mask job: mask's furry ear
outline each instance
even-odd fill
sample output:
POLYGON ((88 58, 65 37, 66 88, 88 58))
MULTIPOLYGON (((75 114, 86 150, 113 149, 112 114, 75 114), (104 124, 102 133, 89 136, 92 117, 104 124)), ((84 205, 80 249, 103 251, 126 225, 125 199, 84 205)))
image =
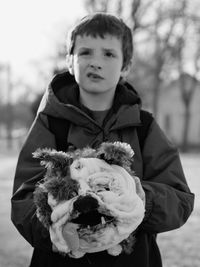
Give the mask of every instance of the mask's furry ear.
POLYGON ((47 170, 47 171, 52 173, 57 174, 59 173, 61 176, 65 176, 68 172, 69 167, 71 164, 73 160, 71 154, 60 151, 56 151, 55 149, 51 149, 46 148, 42 149, 38 149, 33 153, 33 157, 41 160, 40 162, 47 170))
POLYGON ((134 152, 129 144, 122 142, 116 142, 112 143, 108 142, 103 142, 98 149, 97 156, 99 158, 104 160, 110 164, 113 164, 121 166, 128 170, 130 170, 130 167, 133 161, 133 158, 134 152))

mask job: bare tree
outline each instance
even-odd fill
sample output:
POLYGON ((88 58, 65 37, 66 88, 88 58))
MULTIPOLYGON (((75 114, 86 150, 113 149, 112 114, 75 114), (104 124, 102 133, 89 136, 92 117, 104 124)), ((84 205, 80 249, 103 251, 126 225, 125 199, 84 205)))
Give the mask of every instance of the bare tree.
POLYGON ((190 126, 191 114, 191 106, 195 91, 197 88, 198 81, 200 70, 200 44, 199 46, 200 40, 200 17, 198 18, 188 13, 188 6, 185 0, 182 7, 182 15, 180 18, 181 22, 181 26, 180 33, 177 37, 176 41, 176 45, 173 47, 176 51, 177 68, 179 76, 179 86, 181 94, 181 98, 184 108, 184 124, 182 138, 182 148, 185 152, 188 148, 188 138, 190 126), (190 62, 193 67, 193 74, 188 76, 186 66, 188 62, 187 58, 185 58, 186 52, 187 54, 189 49, 188 47, 188 43, 192 36, 195 37, 196 45, 193 45, 194 50, 193 57, 191 54, 191 58, 190 62))
POLYGON ((158 108, 160 92, 162 83, 163 83, 162 75, 164 68, 167 63, 169 59, 169 54, 170 44, 169 44, 171 36, 173 35, 176 23, 176 15, 173 14, 168 11, 168 16, 166 16, 166 9, 162 9, 162 6, 159 5, 157 8, 157 16, 154 24, 151 28, 153 29, 148 32, 151 34, 154 44, 153 56, 154 60, 153 73, 154 73, 153 92, 154 98, 153 96, 153 101, 152 105, 154 116, 157 117, 158 113, 158 108), (162 27, 165 28, 165 32, 162 31, 162 27))
POLYGON ((12 139, 13 121, 13 105, 11 101, 11 96, 13 87, 12 83, 11 72, 11 67, 8 63, 6 68, 7 76, 7 98, 5 108, 6 106, 5 113, 6 118, 5 121, 6 134, 7 148, 10 149, 11 149, 13 144, 12 143, 13 140, 12 139))
MULTIPOLYGON (((152 110, 155 117, 157 117, 159 110, 158 110, 160 94, 161 89, 166 78, 170 79, 171 69, 173 69, 173 72, 179 73, 180 81, 181 98, 185 108, 185 118, 183 136, 183 144, 187 144, 189 123, 190 119, 190 107, 199 73, 200 57, 200 48, 198 45, 196 48, 192 63, 194 67, 194 79, 191 79, 190 86, 186 88, 184 67, 186 63, 183 61, 184 55, 188 49, 188 39, 187 37, 189 28, 196 28, 197 35, 200 35, 199 17, 193 13, 188 14, 187 11, 188 5, 191 4, 188 0, 182 0, 175 2, 167 2, 160 0, 130 0, 129 3, 128 10, 126 10, 125 1, 119 0, 114 2, 116 2, 115 11, 117 15, 124 17, 133 31, 135 52, 137 58, 137 62, 144 62, 138 67, 145 66, 149 68, 148 75, 153 77, 148 80, 151 80, 152 104, 152 110), (145 48, 148 53, 143 56, 145 48), (139 47, 143 46, 143 50, 139 47)), ((100 0, 102 1, 88 0, 87 3, 87 7, 91 12, 100 11, 109 11, 111 1, 100 0)), ((131 76, 138 75, 139 72, 132 71, 131 76)), ((132 77, 130 80, 132 80, 134 84, 134 79, 138 81, 137 77, 132 77)), ((200 44, 200 36, 196 43, 200 44)), ((146 71, 144 72, 144 77, 145 79, 146 71)), ((146 84, 141 83, 141 87, 146 84)), ((138 66, 134 66, 135 70, 138 66)), ((140 87, 139 83, 136 84, 140 87)))
POLYGON ((180 15, 180 5, 173 5, 173 8, 170 4, 166 5, 163 4, 163 1, 146 1, 138 0, 136 1, 132 0, 131 14, 133 29, 133 33, 135 41, 135 49, 137 54, 142 58, 143 51, 144 51, 147 50, 145 57, 147 62, 148 60, 152 64, 148 64, 149 68, 149 72, 152 76, 151 82, 152 94, 152 110, 155 117, 157 117, 159 111, 158 110, 160 94, 161 88, 163 84, 163 74, 166 70, 166 66, 168 65, 171 60, 170 54, 171 48, 171 39, 173 39, 175 34, 177 22, 180 15), (141 35, 145 36, 141 43, 141 38, 137 43, 138 36, 142 36, 141 35), (138 50, 142 44, 143 50, 138 50))
POLYGON ((85 4, 85 9, 86 9, 88 13, 97 12, 106 12, 108 11, 108 7, 110 2, 110 0, 86 0, 84 4, 85 4))
MULTIPOLYGON (((162 82, 162 74, 167 60, 169 60, 169 50, 170 48, 169 41, 174 32, 174 30, 176 23, 176 19, 179 9, 178 11, 179 5, 176 6, 176 12, 174 12, 174 7, 163 5, 163 2, 158 0, 129 0, 129 6, 125 5, 125 1, 119 0, 116 3, 116 13, 122 17, 126 15, 126 20, 131 28, 133 33, 133 38, 135 50, 135 53, 140 55, 142 58, 142 51, 140 51, 141 42, 140 35, 146 36, 142 41, 144 46, 149 47, 149 51, 148 57, 152 64, 151 64, 149 72, 153 76, 151 88, 153 88, 152 95, 153 93, 152 102, 152 109, 155 117, 157 117, 158 112, 159 94, 162 82)), ((87 8, 91 11, 102 11, 102 6, 104 7, 103 11, 109 11, 110 5, 109 6, 110 1, 103 1, 88 0, 86 2, 87 8)), ((133 71, 131 74, 133 75, 133 71)))

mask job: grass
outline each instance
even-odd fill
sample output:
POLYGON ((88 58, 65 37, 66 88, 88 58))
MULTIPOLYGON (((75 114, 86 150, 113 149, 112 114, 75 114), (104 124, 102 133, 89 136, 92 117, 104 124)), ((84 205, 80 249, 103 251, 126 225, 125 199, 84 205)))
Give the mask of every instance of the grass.
MULTIPOLYGON (((185 172, 190 188, 196 195, 196 199, 195 208, 193 213, 186 224, 179 229, 164 233, 158 235, 158 243, 161 250, 163 261, 163 267, 200 267, 200 255, 199 251, 200 243, 200 181, 197 176, 200 172, 200 155, 183 155, 182 160, 185 172)), ((13 225, 10 220, 10 200, 12 189, 13 179, 16 162, 16 154, 11 153, 4 154, 0 154, 0 163, 1 167, 0 172, 0 199, 1 203, 0 214, 0 237, 1 235, 0 244, 0 267, 25 267, 29 265, 32 252, 32 247, 22 238, 13 225)))
POLYGON ((199 252, 200 242, 200 227, 199 223, 200 219, 200 214, 196 210, 191 216, 186 224, 182 227, 180 229, 165 233, 160 234, 158 238, 158 243, 160 248, 163 261, 165 267, 200 267, 200 256, 199 252))
POLYGON ((158 242, 163 260, 164 267, 200 267, 200 252, 199 254, 200 243, 200 182, 199 175, 200 171, 200 155, 196 155, 182 155, 182 162, 189 186, 192 192, 195 193, 195 203, 194 210, 192 214, 188 220, 186 224, 179 229, 172 231, 160 234, 158 237, 158 242))
POLYGON ((10 155, 4 159, 1 154, 0 159, 1 166, 0 175, 0 191, 1 189, 0 200, 1 204, 0 215, 1 219, 0 224, 0 234, 1 238, 0 247, 0 267, 24 267, 29 265, 32 249, 30 245, 22 238, 13 225, 10 219, 10 212, 11 208, 10 201, 12 190, 13 179, 16 162, 16 156, 10 155))

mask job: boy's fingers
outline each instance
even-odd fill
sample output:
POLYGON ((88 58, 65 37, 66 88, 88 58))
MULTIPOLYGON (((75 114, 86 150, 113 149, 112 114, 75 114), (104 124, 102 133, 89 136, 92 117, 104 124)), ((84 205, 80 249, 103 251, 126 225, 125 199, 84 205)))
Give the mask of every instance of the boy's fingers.
POLYGON ((70 251, 74 251, 78 250, 79 246, 79 238, 77 230, 77 225, 71 223, 67 223, 63 228, 63 229, 62 233, 65 240, 70 250, 70 251))
POLYGON ((138 195, 142 200, 145 206, 145 193, 143 189, 139 178, 135 176, 134 178, 135 180, 136 188, 136 192, 138 195))
POLYGON ((53 223, 54 223, 63 218, 64 216, 66 221, 69 215, 69 211, 71 210, 71 205, 73 204, 69 201, 66 201, 62 203, 57 205, 58 206, 54 207, 53 212, 51 214, 51 219, 53 223))

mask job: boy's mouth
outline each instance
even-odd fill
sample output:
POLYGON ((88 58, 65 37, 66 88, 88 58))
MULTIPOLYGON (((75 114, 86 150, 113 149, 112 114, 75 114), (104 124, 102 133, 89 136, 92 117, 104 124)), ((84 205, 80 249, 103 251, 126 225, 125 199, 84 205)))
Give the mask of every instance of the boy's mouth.
POLYGON ((95 73, 89 72, 87 75, 88 78, 94 80, 102 80, 105 79, 101 76, 95 73))

